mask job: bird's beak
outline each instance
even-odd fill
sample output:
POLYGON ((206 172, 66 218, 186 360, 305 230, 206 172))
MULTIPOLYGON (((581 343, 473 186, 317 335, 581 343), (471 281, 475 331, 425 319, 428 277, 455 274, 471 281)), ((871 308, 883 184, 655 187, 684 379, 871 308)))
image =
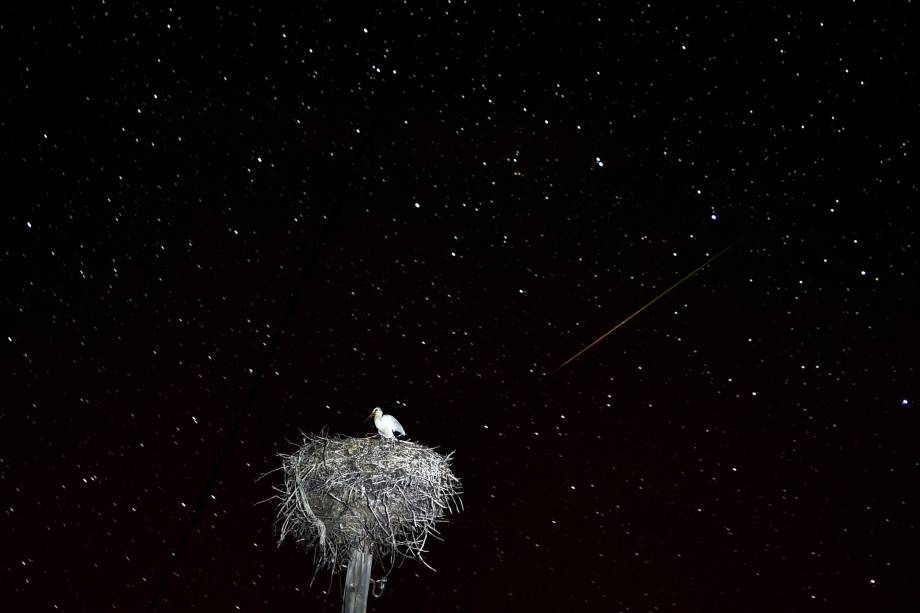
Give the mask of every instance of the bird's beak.
POLYGON ((362 421, 366 422, 370 420, 373 417, 374 413, 372 412, 362 421))

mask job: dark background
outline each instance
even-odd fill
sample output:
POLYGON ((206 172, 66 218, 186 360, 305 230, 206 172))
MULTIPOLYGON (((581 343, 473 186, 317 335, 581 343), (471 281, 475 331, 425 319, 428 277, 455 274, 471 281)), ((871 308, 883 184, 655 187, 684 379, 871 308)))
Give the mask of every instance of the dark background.
POLYGON ((379 403, 398 416, 414 440, 455 454, 466 505, 431 546, 429 570, 412 561, 395 570, 372 611, 508 610, 715 611, 908 610, 920 603, 917 575, 918 379, 917 88, 918 27, 908 4, 841 3, 827 12, 737 4, 691 10, 684 3, 490 7, 454 1, 369 9, 326 2, 298 11, 101 4, 4 12, 1 127, 4 402, 0 406, 2 600, 9 611, 338 611, 341 582, 322 573, 311 587, 312 559, 290 542, 276 548, 272 475, 258 482, 307 431, 372 432, 361 420, 379 403), (558 373, 559 364, 732 242, 735 247, 558 373))

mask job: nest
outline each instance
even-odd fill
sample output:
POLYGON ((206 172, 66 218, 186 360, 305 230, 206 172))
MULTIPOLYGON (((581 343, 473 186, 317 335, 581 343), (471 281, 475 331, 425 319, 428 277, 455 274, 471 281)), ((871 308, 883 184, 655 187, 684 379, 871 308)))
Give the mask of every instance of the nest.
POLYGON ((398 557, 416 559, 424 563, 423 555, 428 537, 438 537, 437 525, 444 520, 446 512, 457 512, 460 507, 460 483, 449 467, 451 454, 443 456, 432 449, 412 442, 399 442, 376 437, 356 438, 307 434, 300 448, 290 455, 281 455, 283 461, 284 487, 279 492, 280 543, 289 536, 313 552, 316 560, 316 572, 325 567, 336 572, 355 550, 371 553, 375 560, 395 562, 398 557))

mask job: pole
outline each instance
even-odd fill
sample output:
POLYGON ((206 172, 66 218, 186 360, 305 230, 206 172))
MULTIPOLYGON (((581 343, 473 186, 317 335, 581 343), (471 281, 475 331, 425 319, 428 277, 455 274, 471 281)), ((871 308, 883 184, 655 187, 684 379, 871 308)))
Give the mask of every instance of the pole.
POLYGON ((367 599, 371 575, 373 556, 370 552, 354 549, 351 554, 347 568, 345 589, 343 600, 343 613, 366 613, 367 599))

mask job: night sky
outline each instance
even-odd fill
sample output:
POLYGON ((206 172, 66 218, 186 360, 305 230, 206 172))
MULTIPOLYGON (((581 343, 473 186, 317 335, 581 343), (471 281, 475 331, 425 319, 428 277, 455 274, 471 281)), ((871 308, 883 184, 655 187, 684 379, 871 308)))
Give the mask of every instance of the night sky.
POLYGON ((879 8, 860 0, 821 13, 756 4, 693 8, 684 4, 573 4, 545 11, 525 4, 405 3, 375 10, 335 2, 301 10, 99 3, 5 11, 0 28, 4 59, 0 87, 4 400, 0 405, 2 608, 11 611, 339 611, 341 576, 313 575, 312 557, 289 542, 277 548, 274 490, 280 453, 294 450, 303 430, 367 436, 374 428, 361 420, 378 404, 399 418, 414 441, 454 454, 466 511, 452 518, 426 559, 438 572, 411 561, 395 569, 372 611, 904 611, 920 605, 917 516, 920 463, 917 353, 920 304, 917 167, 920 29, 907 2, 879 8), (561 363, 729 245, 725 253, 560 371, 561 363))

